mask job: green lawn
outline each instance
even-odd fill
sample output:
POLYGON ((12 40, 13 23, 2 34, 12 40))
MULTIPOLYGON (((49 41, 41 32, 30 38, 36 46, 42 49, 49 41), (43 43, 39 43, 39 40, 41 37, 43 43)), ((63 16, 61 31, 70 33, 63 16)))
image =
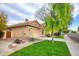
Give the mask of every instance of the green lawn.
MULTIPOLYGON (((64 35, 60 35, 62 36, 53 36, 54 39, 55 38, 57 38, 64 39, 64 35)), ((48 38, 53 38, 51 37, 48 38)))
POLYGON ((54 42, 46 40, 45 41, 39 42, 31 45, 27 47, 25 47, 22 49, 11 54, 9 55, 12 56, 70 56, 70 53, 65 42, 53 41, 54 42))
POLYGON ((64 39, 64 35, 60 36, 54 36, 54 38, 60 38, 64 39))

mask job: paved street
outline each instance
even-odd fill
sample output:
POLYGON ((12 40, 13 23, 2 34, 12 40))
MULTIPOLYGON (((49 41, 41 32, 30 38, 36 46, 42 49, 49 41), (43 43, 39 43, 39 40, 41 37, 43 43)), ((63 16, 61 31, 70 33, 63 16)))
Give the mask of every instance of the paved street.
POLYGON ((65 40, 69 49, 72 56, 79 56, 79 43, 78 43, 66 35, 65 36, 65 40))

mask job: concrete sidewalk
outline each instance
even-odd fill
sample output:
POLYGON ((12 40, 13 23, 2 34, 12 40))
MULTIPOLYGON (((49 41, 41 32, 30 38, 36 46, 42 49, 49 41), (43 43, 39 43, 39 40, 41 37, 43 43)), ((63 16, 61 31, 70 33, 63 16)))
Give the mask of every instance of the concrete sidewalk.
POLYGON ((68 47, 72 56, 79 56, 79 43, 76 42, 66 35, 64 36, 66 37, 64 37, 68 47))
MULTIPOLYGON (((60 41, 65 42, 65 40, 61 38, 53 38, 54 41, 60 41)), ((46 37, 39 37, 39 39, 46 40, 52 40, 52 38, 46 37)))

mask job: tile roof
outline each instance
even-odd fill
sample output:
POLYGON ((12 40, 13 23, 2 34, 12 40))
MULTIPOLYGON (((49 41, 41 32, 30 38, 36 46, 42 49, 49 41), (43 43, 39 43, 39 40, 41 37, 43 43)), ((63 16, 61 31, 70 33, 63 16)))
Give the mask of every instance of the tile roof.
POLYGON ((26 26, 31 26, 39 28, 42 28, 41 24, 39 24, 40 23, 36 20, 31 20, 33 21, 25 21, 25 22, 12 25, 8 26, 8 28, 13 28, 26 26), (37 24, 38 23, 38 26, 37 24))

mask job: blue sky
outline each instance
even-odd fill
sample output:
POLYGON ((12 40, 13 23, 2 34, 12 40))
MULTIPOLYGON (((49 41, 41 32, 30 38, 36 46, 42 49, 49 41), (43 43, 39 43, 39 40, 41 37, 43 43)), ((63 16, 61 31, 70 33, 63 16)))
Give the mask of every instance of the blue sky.
MULTIPOLYGON (((1 3, 0 5, 0 9, 4 11, 5 13, 6 15, 7 13, 8 19, 8 25, 12 24, 21 23, 19 22, 24 22, 25 18, 28 18, 30 20, 34 20, 35 18, 34 17, 37 10, 41 7, 42 7, 43 3, 25 3, 27 4, 19 3, 7 3, 9 4, 5 3, 1 3)), ((74 6, 73 19, 73 21, 70 27, 68 28, 71 29, 76 30, 79 25, 79 4, 73 4, 74 6)))
POLYGON ((73 30, 77 30, 77 29, 79 25, 79 3, 75 3, 74 5, 73 3, 74 7, 73 18, 73 19, 72 23, 69 28, 73 30))

